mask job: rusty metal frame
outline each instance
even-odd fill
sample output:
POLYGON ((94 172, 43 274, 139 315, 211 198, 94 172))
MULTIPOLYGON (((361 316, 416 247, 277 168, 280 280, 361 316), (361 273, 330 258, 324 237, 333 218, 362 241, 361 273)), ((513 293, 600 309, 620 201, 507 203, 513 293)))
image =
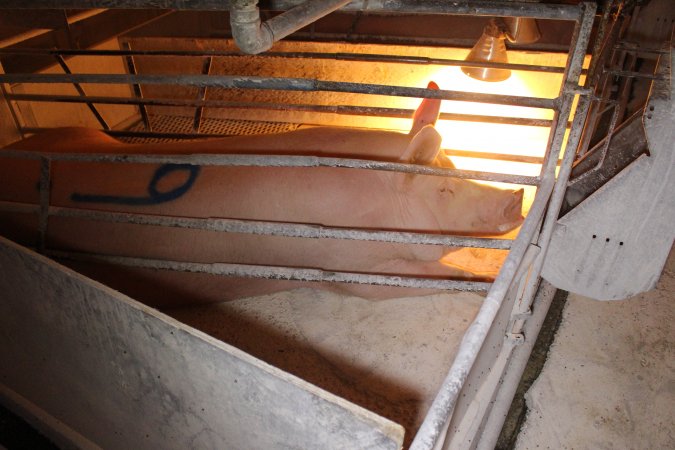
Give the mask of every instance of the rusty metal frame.
MULTIPOLYGON (((592 28, 596 5, 592 3, 582 3, 578 6, 525 3, 421 2, 415 1, 357 2, 350 6, 358 10, 383 10, 397 12, 515 16, 574 20, 576 24, 559 98, 549 99, 473 94, 396 86, 372 85, 285 78, 177 76, 163 77, 124 75, 81 75, 77 76, 14 74, 0 76, 0 82, 109 83, 132 84, 178 82, 192 86, 255 89, 282 89, 306 91, 322 90, 521 105, 555 110, 551 133, 540 176, 533 180, 538 186, 536 197, 516 240, 511 243, 509 254, 478 313, 466 332, 450 369, 430 409, 411 446, 412 450, 427 450, 445 448, 460 448, 468 442, 480 448, 489 448, 495 426, 499 424, 490 400, 499 395, 499 381, 509 364, 512 351, 523 338, 518 329, 530 309, 539 283, 541 267, 558 213, 575 154, 578 146, 591 97, 591 91, 579 88, 578 83, 592 28), (555 169, 572 112, 572 103, 577 95, 580 99, 558 176, 555 169), (480 393, 480 415, 467 414, 472 398, 460 399, 461 393, 475 387, 480 393), (509 330, 495 326, 498 315, 516 319, 506 321, 513 328, 509 330), (501 361, 499 368, 483 379, 480 369, 493 366, 495 361, 501 361), (485 428, 487 422, 493 425, 489 429, 485 428)), ((90 155, 84 159, 139 163, 192 159, 191 163, 210 164, 227 160, 243 165, 300 165, 300 160, 251 155, 194 155, 190 157, 167 157, 136 155, 129 161, 129 155, 90 155)), ((467 174, 463 172, 393 163, 311 157, 301 162, 303 166, 323 166, 326 161, 333 167, 355 167, 379 170, 392 170, 414 173, 474 178, 481 173, 467 174)), ((41 160, 40 223, 46 226, 49 213, 49 164, 51 160, 80 160, 82 155, 53 155, 37 152, 26 156, 41 160)), ((168 5, 223 9, 219 2, 205 0, 188 3, 165 1, 161 5, 168 5)), ((104 1, 107 7, 141 7, 143 2, 104 1)), ((98 1, 72 1, 70 7, 93 7, 98 1)), ((291 5, 292 1, 272 2, 279 7, 291 5)), ((37 1, 33 7, 45 7, 49 1, 37 1)), ((15 8, 22 2, 8 1, 15 8)), ((12 151, 3 151, 0 156, 11 155, 12 151)), ((314 274, 320 280, 323 274, 314 274)))

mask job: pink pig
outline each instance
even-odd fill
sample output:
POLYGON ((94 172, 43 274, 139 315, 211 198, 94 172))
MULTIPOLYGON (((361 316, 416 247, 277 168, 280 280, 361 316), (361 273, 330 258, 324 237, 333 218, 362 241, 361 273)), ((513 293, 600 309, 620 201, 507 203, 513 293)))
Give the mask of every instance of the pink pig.
MULTIPOLYGON (((462 179, 357 169, 285 167, 245 167, 55 162, 52 169, 51 205, 57 206, 172 216, 209 218, 213 217, 315 224, 329 226, 475 235, 499 235, 521 224, 522 191, 502 190, 462 179)), ((220 262, 313 268, 328 270, 416 276, 472 276, 438 262, 452 249, 430 246, 328 239, 304 239, 90 221, 76 218, 52 217, 49 222, 48 243, 50 248, 146 258, 207 263, 220 262)), ((272 135, 232 137, 200 141, 152 144, 124 144, 99 131, 73 128, 52 130, 11 145, 12 149, 77 153, 174 154, 222 154, 233 153, 317 155, 452 166, 439 157, 440 137, 433 127, 441 101, 425 100, 416 113, 410 134, 383 131, 320 127, 272 135)), ((299 286, 294 282, 220 277, 214 275, 166 272, 95 264, 69 263, 82 272, 155 306, 170 306, 190 302, 219 301, 299 286)), ((0 200, 37 203, 38 162, 12 159, 0 163, 0 200)), ((404 296, 421 291, 345 284, 330 288, 373 298, 404 296)), ((4 230, 16 231, 17 226, 34 230, 36 225, 3 214, 4 230)))

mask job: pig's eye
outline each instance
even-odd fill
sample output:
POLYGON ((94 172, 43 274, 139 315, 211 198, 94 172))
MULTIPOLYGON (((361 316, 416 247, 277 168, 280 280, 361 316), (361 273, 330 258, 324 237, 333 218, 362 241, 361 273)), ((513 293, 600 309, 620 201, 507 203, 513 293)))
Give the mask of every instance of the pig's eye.
POLYGON ((452 190, 450 186, 445 185, 440 187, 439 192, 442 195, 454 195, 454 191, 452 190))

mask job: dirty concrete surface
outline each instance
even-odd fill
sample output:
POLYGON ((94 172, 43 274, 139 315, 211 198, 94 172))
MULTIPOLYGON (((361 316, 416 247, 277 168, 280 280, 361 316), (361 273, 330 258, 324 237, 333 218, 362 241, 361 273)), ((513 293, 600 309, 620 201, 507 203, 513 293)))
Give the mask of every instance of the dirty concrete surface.
POLYGON ((545 449, 675 449, 675 283, 675 250, 671 250, 665 269, 656 289, 624 301, 600 302, 573 294, 569 295, 560 326, 541 374, 526 395, 528 414, 515 446, 517 450, 545 449))
POLYGON ((451 364, 462 336, 480 308, 483 298, 475 293, 463 292, 377 301, 373 301, 312 289, 303 288, 266 296, 254 297, 202 306, 188 307, 164 311, 175 318, 339 396, 403 425, 406 431, 404 444, 407 448, 420 425, 451 364))

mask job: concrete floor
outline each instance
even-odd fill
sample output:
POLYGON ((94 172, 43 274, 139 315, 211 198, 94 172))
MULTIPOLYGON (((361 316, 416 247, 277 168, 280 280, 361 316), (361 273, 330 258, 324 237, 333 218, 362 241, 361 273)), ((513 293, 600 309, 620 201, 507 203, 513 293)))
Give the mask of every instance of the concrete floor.
POLYGON ((571 294, 564 309, 561 323, 541 373, 525 396, 529 410, 515 447, 520 450, 535 449, 675 449, 675 267, 675 248, 671 253, 660 281, 656 289, 624 301, 602 302, 571 294))
POLYGON ((409 446, 447 373, 462 337, 481 305, 483 298, 475 293, 462 292, 376 301, 305 288, 259 297, 253 297, 221 303, 167 310, 168 315, 237 347, 258 358, 402 425, 406 430, 404 446, 409 446))
MULTIPOLYGON (((600 302, 574 295, 569 296, 558 331, 541 373, 525 396, 529 411, 517 441, 515 449, 675 449, 675 308, 675 253, 673 249, 657 289, 626 301, 600 302)), ((408 430, 407 445, 427 407, 428 396, 439 382, 453 352, 446 354, 431 367, 420 364, 438 353, 438 348, 453 348, 480 304, 480 299, 469 295, 451 299, 441 295, 407 300, 404 306, 398 301, 372 303, 365 310, 356 298, 339 297, 332 300, 316 290, 300 290, 265 307, 267 314, 260 314, 258 303, 250 300, 172 312, 177 316, 224 340, 238 339, 241 346, 269 350, 263 357, 289 371, 302 373, 303 361, 326 367, 310 381, 338 390, 343 396, 405 424, 408 430), (372 351, 368 330, 378 329, 387 324, 380 334, 392 344, 385 356, 372 351), (232 329, 242 325, 250 329, 252 340, 231 335, 232 329), (457 322, 449 328, 436 324, 443 317, 453 317, 457 322), (274 323, 277 333, 263 333, 265 321, 274 323), (331 331, 348 331, 346 336, 327 331, 320 323, 332 322, 331 331), (364 377, 372 381, 368 390, 354 380, 364 377), (312 315, 298 315, 296 306, 311 309, 312 315), (341 350, 352 346, 349 360, 340 356, 341 350), (378 367, 391 375, 387 380, 378 377, 378 367), (307 341, 320 344, 305 352, 307 341), (424 333, 414 333, 425 322, 424 333), (260 338, 265 338, 268 345, 260 346, 260 338), (400 314, 403 306, 409 313, 400 314)), ((26 439, 42 439, 6 410, 0 408, 0 448, 54 448, 43 439, 37 444, 26 439)))

